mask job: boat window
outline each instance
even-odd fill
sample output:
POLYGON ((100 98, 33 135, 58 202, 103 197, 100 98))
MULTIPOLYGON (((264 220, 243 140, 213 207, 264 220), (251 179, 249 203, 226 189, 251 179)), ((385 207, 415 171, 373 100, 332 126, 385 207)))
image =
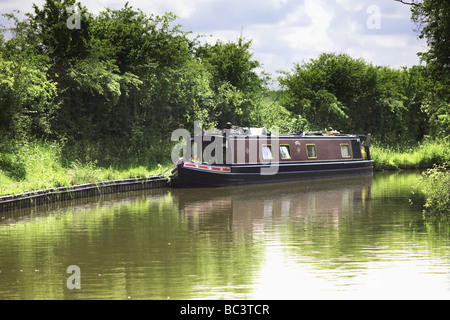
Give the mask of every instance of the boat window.
POLYGON ((307 157, 310 158, 317 158, 316 147, 314 144, 307 144, 306 147, 307 153, 307 157))
POLYGON ((272 148, 271 150, 271 145, 262 145, 262 151, 263 159, 266 160, 273 159, 272 148))
POLYGON ((342 144, 340 145, 341 151, 341 156, 344 158, 350 158, 349 145, 347 144, 342 144))
POLYGON ((280 145, 280 153, 281 159, 285 160, 290 159, 291 159, 290 150, 290 149, 289 145, 280 145))

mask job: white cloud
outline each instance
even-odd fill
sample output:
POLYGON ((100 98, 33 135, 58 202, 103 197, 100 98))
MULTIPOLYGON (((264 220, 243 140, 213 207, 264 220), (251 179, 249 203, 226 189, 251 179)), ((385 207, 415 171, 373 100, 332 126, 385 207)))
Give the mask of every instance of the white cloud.
POLYGON ((328 35, 328 31, 333 15, 331 11, 327 9, 324 3, 320 1, 306 0, 304 6, 300 6, 297 11, 292 14, 289 14, 286 20, 281 25, 282 35, 280 35, 280 38, 286 41, 290 49, 300 50, 303 52, 308 52, 315 53, 319 51, 327 51, 332 49, 333 47, 332 41, 328 35), (312 23, 306 26, 297 26, 293 25, 294 17, 303 17, 305 13, 312 23), (286 24, 288 27, 283 28, 282 26, 286 24))
POLYGON ((354 12, 361 11, 367 4, 366 2, 360 1, 355 2, 354 0, 336 0, 336 3, 344 9, 349 12, 354 11, 354 12))

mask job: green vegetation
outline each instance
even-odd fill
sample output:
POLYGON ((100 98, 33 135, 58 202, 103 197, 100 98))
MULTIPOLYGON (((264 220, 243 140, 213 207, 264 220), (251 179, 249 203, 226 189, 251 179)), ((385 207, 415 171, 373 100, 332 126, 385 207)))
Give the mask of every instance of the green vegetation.
POLYGON ((346 132, 359 132, 364 133, 371 132, 380 143, 387 144, 392 144, 397 142, 399 138, 405 143, 421 140, 427 128, 428 124, 421 109, 422 103, 431 87, 424 68, 420 67, 405 68, 398 70, 385 67, 374 66, 360 59, 355 59, 343 54, 334 54, 324 53, 320 57, 302 65, 297 64, 292 72, 284 74, 279 80, 282 87, 281 101, 283 106, 294 113, 303 115, 308 121, 311 128, 315 130, 331 128, 346 132))
POLYGON ((371 147, 371 155, 374 161, 374 170, 395 170, 422 169, 430 168, 436 164, 442 164, 446 162, 450 162, 450 142, 446 141, 437 142, 435 141, 426 141, 409 148, 401 147, 383 147, 375 145, 371 147))
POLYGON ((76 160, 65 166, 61 158, 61 149, 58 145, 46 142, 31 142, 20 146, 15 147, 16 153, 4 153, 0 154, 0 167, 3 168, 0 172, 0 195, 9 194, 14 194, 34 190, 39 190, 57 187, 69 186, 79 184, 110 180, 140 177, 146 177, 163 173, 166 170, 172 166, 171 162, 164 165, 157 164, 153 167, 139 166, 118 166, 102 167, 97 165, 96 162, 82 162, 76 160))
POLYGON ((426 202, 424 206, 424 214, 431 216, 448 216, 450 213, 450 161, 441 165, 436 165, 422 173, 421 179, 415 188, 422 192, 426 197, 426 202))
POLYGON ((413 147, 408 148, 404 146, 388 147, 372 146, 371 151, 372 158, 374 159, 374 169, 379 171, 382 170, 401 170, 416 169, 425 170, 413 190, 421 192, 425 196, 426 200, 424 207, 424 213, 428 216, 448 216, 450 212, 450 141, 444 140, 439 142, 426 140, 413 147))
POLYGON ((427 0, 412 9, 412 17, 422 27, 421 36, 429 41, 430 51, 421 54, 428 65, 397 69, 374 65, 344 54, 324 53, 311 61, 295 64, 292 70, 282 72, 276 80, 261 71, 262 65, 253 58, 252 41, 240 36, 236 41, 207 43, 176 24, 176 16, 170 13, 161 16, 149 15, 126 4, 122 9, 114 10, 107 8, 95 15, 74 0, 48 0, 40 7, 34 4, 34 11, 21 20, 15 13, 7 13, 13 28, 1 30, 0 39, 0 194, 94 181, 148 175, 162 172, 170 167, 171 133, 180 127, 193 131, 194 121, 202 121, 204 128, 221 127, 229 121, 236 125, 275 128, 283 132, 329 129, 362 134, 371 133, 376 144, 372 152, 378 169, 426 168, 449 161, 450 103, 448 62, 440 59, 447 56, 448 28, 448 5, 445 1, 437 7, 432 1, 427 0), (68 23, 73 13, 66 9, 74 4, 81 26, 73 28, 68 23), (271 81, 277 83, 280 90, 272 90, 269 85, 271 81))
POLYGON ((450 136, 450 47, 448 44, 450 40, 450 2, 445 0, 424 0, 418 5, 412 6, 412 19, 418 25, 420 32, 420 38, 426 39, 428 47, 427 51, 418 53, 427 65, 427 72, 433 81, 433 89, 428 94, 426 101, 424 101, 423 110, 427 114, 430 126, 430 133, 434 136, 450 136))

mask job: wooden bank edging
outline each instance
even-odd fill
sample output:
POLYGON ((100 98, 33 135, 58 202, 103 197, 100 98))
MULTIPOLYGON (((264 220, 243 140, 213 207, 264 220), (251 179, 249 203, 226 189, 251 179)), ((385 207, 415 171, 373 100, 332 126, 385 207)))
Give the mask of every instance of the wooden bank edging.
POLYGON ((0 196, 0 212, 10 211, 40 205, 54 203, 54 202, 70 200, 115 193, 168 187, 168 180, 160 175, 147 178, 135 178, 119 180, 101 181, 103 182, 83 184, 67 187, 62 187, 10 195, 0 196))

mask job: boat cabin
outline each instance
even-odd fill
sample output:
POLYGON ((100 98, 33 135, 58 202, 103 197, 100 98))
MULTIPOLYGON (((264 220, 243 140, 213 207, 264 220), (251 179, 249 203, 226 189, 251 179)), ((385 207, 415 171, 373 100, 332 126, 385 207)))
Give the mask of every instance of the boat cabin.
POLYGON ((212 130, 204 132, 201 139, 193 137, 192 161, 210 164, 236 165, 255 164, 263 164, 276 162, 280 163, 337 161, 370 160, 368 149, 362 142, 365 136, 359 135, 350 135, 342 134, 336 131, 324 131, 272 136, 270 132, 260 128, 242 128, 237 127, 227 130, 212 130))

